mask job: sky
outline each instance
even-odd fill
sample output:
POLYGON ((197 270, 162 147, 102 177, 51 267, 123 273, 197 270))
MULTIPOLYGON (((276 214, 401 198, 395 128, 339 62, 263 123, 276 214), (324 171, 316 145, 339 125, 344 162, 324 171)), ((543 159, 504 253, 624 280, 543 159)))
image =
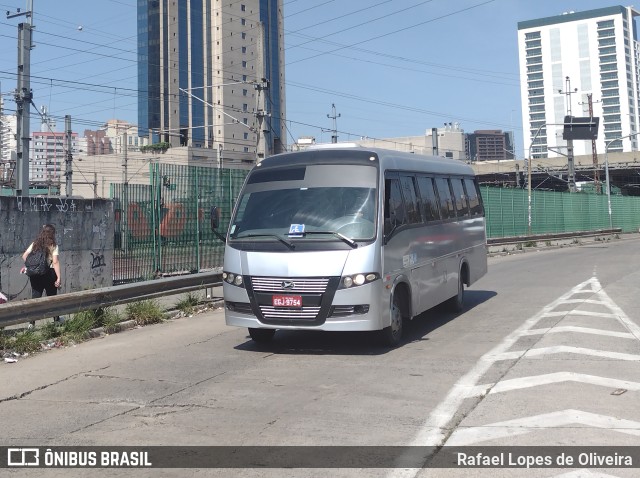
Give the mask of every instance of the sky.
MULTIPOLYGON (((330 142, 334 125, 333 112, 339 141, 356 141, 360 138, 382 138, 423 135, 426 130, 457 122, 466 133, 485 128, 515 132, 516 158, 524 158, 517 42, 517 22, 615 5, 627 5, 619 1, 591 0, 284 0, 286 109, 288 145, 301 136, 314 136, 317 142, 330 142)), ((31 52, 32 87, 35 104, 57 119, 57 131, 64 130, 64 115, 72 115, 72 129, 82 135, 85 129, 94 129, 114 118, 137 123, 136 0, 33 0, 34 48, 31 52)), ((26 17, 8 18, 0 19, 0 91, 4 98, 6 114, 16 111, 12 93, 16 85, 17 26, 26 17)), ((0 0, 0 10, 13 12, 26 10, 27 2, 0 0)), ((34 119, 32 128, 39 128, 39 122, 34 119)))

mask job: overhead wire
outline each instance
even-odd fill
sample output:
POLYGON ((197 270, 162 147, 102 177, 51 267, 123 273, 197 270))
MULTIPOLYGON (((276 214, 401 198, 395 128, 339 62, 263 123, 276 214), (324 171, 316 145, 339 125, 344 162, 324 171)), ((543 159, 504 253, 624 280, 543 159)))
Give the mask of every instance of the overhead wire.
MULTIPOLYGON (((352 48, 355 45, 363 43, 367 41, 371 41, 372 39, 379 38, 385 36, 405 30, 409 28, 413 28, 421 24, 427 23, 442 18, 471 9, 484 4, 489 3, 495 0, 492 0, 464 9, 433 19, 421 23, 417 25, 415 25, 384 34, 385 35, 380 35, 371 39, 365 40, 352 45, 344 46, 338 49, 352 48)), ((114 87, 103 85, 99 85, 93 84, 92 87, 99 89, 94 91, 100 91, 101 88, 110 89, 114 92, 119 90, 121 92, 120 95, 125 96, 135 96, 140 93, 145 93, 139 89, 135 90, 131 88, 124 88, 114 87), (123 92, 131 92, 131 94, 125 93, 123 92)), ((435 112, 431 112, 427 110, 422 110, 420 111, 432 114, 438 114, 442 116, 451 117, 450 113, 446 115, 444 114, 435 112)), ((134 60, 130 60, 121 58, 114 55, 105 55, 115 59, 132 61, 134 60)), ((302 88, 314 89, 313 87, 306 86, 302 85, 293 85, 302 88)), ((343 97, 353 97, 357 99, 354 95, 343 94, 343 97)), ((384 105, 387 106, 394 107, 398 106, 391 103, 384 105)), ((50 86, 53 86, 53 79, 49 78, 50 86)), ((290 131, 288 129, 288 133, 293 137, 290 131)), ((62 87, 62 85, 56 85, 56 87, 62 87)), ((321 89, 316 88, 314 90, 319 91, 321 89)), ((73 51, 77 51, 77 49, 70 49, 73 51)), ((66 80, 59 80, 62 82, 66 82, 66 80)), ((335 94, 337 92, 331 92, 331 94, 335 94)), ((287 2, 287 4, 294 3, 292 2, 287 2)), ((328 52, 323 52, 321 54, 325 54, 328 52)), ((97 47, 101 45, 95 44, 97 47)), ((317 126, 319 129, 323 127, 317 126)), ((126 50, 119 49, 125 52, 126 50)), ((106 93, 106 90, 101 92, 106 93)), ((348 134, 354 134, 352 133, 345 133, 348 134)), ((385 1, 380 3, 386 3, 385 1)), ((56 35, 52 34, 54 36, 60 36, 56 35)), ((425 1, 421 3, 426 3, 425 1)), ((402 59, 408 61, 410 60, 402 59)), ((286 128, 286 121, 285 126, 286 128)), ((316 7, 311 7, 314 8, 316 7)), ((333 50, 336 51, 338 50, 333 50)), ((134 52, 129 52, 132 53, 134 52)), ((315 55, 318 56, 320 55, 315 55)), ((312 58, 314 57, 309 57, 312 58)), ((9 72, 4 72, 7 73, 9 72)), ((477 82, 477 77, 476 80, 477 82)), ((80 82, 75 82, 78 83, 80 82)), ((99 103, 101 102, 96 102, 99 103)))

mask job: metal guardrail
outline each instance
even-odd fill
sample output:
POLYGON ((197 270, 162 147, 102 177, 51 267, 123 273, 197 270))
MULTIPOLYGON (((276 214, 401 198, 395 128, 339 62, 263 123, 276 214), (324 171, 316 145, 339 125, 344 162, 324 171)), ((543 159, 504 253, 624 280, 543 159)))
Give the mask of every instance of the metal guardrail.
POLYGON ((110 306, 186 292, 219 285, 222 281, 221 272, 215 271, 153 280, 135 283, 60 294, 55 296, 11 302, 0 305, 0 327, 18 324, 81 311, 89 309, 110 306))
POLYGON ((569 239, 583 237, 594 237, 622 233, 622 228, 614 228, 612 229, 605 229, 592 231, 588 231, 564 233, 556 233, 521 236, 506 237, 487 239, 487 245, 492 246, 508 244, 556 240, 569 239))
MULTIPOLYGON (((153 280, 69 293, 48 297, 11 302, 0 305, 0 327, 19 324, 94 308, 110 306, 187 292, 204 288, 221 285, 222 280, 221 271, 215 271, 153 280)), ((487 239, 487 246, 523 243, 534 241, 543 241, 597 236, 621 233, 621 228, 558 234, 547 234, 487 239)))

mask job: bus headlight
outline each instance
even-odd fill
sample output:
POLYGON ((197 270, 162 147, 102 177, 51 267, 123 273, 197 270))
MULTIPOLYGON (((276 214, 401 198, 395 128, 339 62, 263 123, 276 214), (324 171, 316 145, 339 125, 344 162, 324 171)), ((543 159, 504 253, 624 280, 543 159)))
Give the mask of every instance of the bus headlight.
POLYGON ((224 272, 222 273, 222 277, 223 279, 226 283, 240 287, 244 287, 242 275, 229 272, 224 272))
POLYGON ((340 288, 344 289, 359 286, 370 283, 376 280, 380 277, 378 273, 360 273, 347 276, 343 276, 341 280, 340 288))

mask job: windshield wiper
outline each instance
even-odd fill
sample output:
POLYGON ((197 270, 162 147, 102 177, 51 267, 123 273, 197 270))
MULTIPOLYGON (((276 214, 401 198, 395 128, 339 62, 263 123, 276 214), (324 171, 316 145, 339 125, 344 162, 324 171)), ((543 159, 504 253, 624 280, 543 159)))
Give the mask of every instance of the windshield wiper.
POLYGON ((306 231, 300 235, 314 234, 327 235, 332 235, 340 239, 349 245, 353 248, 357 248, 358 244, 353 240, 347 237, 340 233, 333 231, 306 231))
POLYGON ((271 237, 275 238, 279 241, 287 246, 291 250, 295 249, 295 245, 281 237, 275 234, 247 234, 249 235, 231 237, 237 239, 251 238, 260 237, 271 237))

